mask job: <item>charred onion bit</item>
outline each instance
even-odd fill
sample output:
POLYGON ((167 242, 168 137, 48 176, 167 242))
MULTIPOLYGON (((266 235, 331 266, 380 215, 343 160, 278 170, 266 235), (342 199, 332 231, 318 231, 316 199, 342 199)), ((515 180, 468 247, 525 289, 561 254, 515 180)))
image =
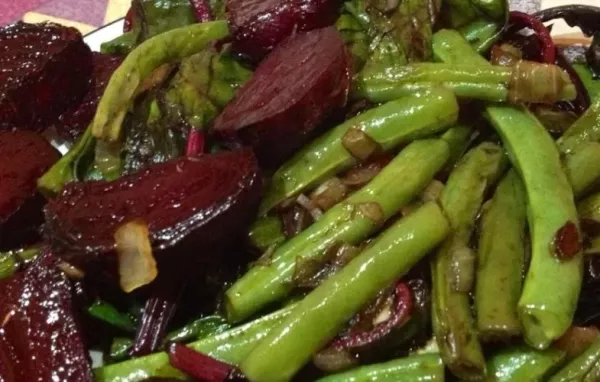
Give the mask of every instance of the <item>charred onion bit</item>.
POLYGON ((28 24, 19 22, 0 30, 0 103, 0 125, 10 128, 18 127, 32 129, 45 127, 44 123, 56 118, 70 106, 80 101, 88 86, 92 68, 92 55, 88 46, 83 42, 81 34, 75 29, 50 23, 40 24, 28 24))
POLYGON ((99 101, 113 73, 122 62, 122 57, 94 52, 93 55, 93 69, 91 82, 89 87, 81 102, 71 107, 59 117, 59 122, 56 126, 57 131, 66 138, 76 139, 84 132, 93 119, 99 101))
POLYGON ((560 228, 556 234, 554 243, 555 249, 555 255, 561 260, 568 260, 572 258, 581 251, 581 242, 576 224, 570 221, 560 228))
POLYGON ((174 367, 194 378, 200 381, 207 382, 243 381, 246 380, 242 377, 234 366, 222 362, 202 353, 196 351, 182 344, 170 344, 168 353, 170 364, 174 367))
POLYGON ((49 169, 60 157, 59 153, 42 137, 32 132, 24 131, 7 132, 0 132, 0 155, 3 159, 0 163, 0 183, 1 187, 0 196, 0 238, 3 243, 8 239, 14 239, 15 234, 20 233, 26 234, 26 231, 36 231, 43 221, 42 209, 44 200, 37 192, 36 183, 37 179, 49 169))
POLYGON ((59 196, 46 206, 47 231, 53 246, 67 262, 83 268, 94 259, 110 261, 114 260, 114 232, 123 222, 140 219, 147 223, 155 256, 160 264, 162 253, 169 249, 172 255, 188 254, 203 262, 218 262, 219 259, 201 258, 202 249, 211 248, 235 240, 236 235, 243 234, 254 215, 260 196, 260 176, 257 161, 250 150, 244 149, 197 157, 182 157, 163 163, 150 166, 136 173, 124 176, 113 182, 101 181, 68 184, 59 196))
POLYGON ((341 37, 335 28, 329 27, 295 35, 286 40, 261 63, 251 79, 239 89, 236 96, 225 108, 214 124, 214 130, 226 139, 236 142, 240 141, 254 148, 261 164, 272 167, 278 165, 314 135, 312 133, 322 120, 345 105, 350 84, 351 70, 351 61, 341 37))
POLYGON ((94 380, 88 360, 88 353, 74 315, 70 281, 55 267, 56 259, 47 252, 24 272, 18 274, 11 279, 0 282, 0 380, 4 382, 47 381, 78 381, 85 382, 94 380))
POLYGON ((394 288, 393 297, 392 308, 389 312, 390 314, 383 322, 376 324, 369 330, 365 331, 360 328, 350 328, 350 330, 333 341, 332 347, 339 350, 348 349, 358 349, 378 341, 389 334, 394 329, 400 327, 410 318, 413 308, 413 297, 411 289, 407 284, 401 282, 394 288))
POLYGON ((541 44, 541 59, 543 63, 554 64, 556 59, 556 48, 549 32, 540 19, 533 15, 517 11, 511 11, 509 18, 509 22, 513 27, 517 31, 524 28, 530 28, 535 32, 541 44))
POLYGON ((257 63, 269 52, 288 37, 297 32, 307 31, 333 25, 337 19, 341 2, 337 0, 227 0, 228 19, 233 36, 233 49, 257 63))

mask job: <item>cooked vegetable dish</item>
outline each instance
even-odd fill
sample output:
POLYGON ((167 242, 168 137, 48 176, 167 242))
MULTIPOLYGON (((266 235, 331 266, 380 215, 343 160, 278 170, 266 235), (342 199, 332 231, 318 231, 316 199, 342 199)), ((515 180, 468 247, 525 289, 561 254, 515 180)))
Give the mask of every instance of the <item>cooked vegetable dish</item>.
POLYGON ((0 382, 279 381, 357 382, 373 381, 600 382, 600 54, 600 7, 578 5, 550 8, 533 15, 509 10, 505 0, 133 0, 121 35, 93 53, 75 29, 54 24, 17 23, 0 29, 0 382), (569 47, 555 42, 550 34, 552 22, 561 18, 589 38, 569 47))

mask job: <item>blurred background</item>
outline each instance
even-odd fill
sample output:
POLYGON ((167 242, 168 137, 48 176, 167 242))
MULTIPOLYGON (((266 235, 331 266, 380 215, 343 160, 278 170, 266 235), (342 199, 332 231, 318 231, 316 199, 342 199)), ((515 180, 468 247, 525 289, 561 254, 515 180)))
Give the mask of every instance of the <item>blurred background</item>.
MULTIPOLYGON (((34 22, 51 21, 75 27, 85 34, 124 16, 129 8, 131 0, 0 0, 0 25, 8 24, 18 20, 23 20, 27 22, 34 22)), ((577 4, 600 5, 600 0, 511 0, 511 9, 533 12, 543 8, 573 3, 577 4)), ((554 25, 553 34, 569 39, 577 39, 581 37, 578 31, 570 28, 562 21, 554 25)))

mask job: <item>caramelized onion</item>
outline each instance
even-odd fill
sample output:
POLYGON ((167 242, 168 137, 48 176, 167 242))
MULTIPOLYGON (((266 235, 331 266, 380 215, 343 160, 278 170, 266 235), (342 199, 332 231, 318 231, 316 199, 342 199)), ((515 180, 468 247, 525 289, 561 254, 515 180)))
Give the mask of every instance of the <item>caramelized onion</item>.
POLYGON ((356 356, 352 354, 346 349, 338 349, 329 347, 320 351, 313 355, 313 364, 322 371, 329 373, 336 373, 358 366, 358 360, 356 356))
POLYGON ((366 160, 378 151, 379 146, 378 143, 361 130, 356 128, 350 128, 344 135, 342 139, 342 144, 347 151, 354 157, 362 161, 366 160))
POLYGON ((516 47, 510 44, 506 43, 502 43, 502 44, 494 46, 491 51, 491 60, 490 60, 493 65, 508 66, 513 66, 517 64, 522 58, 522 52, 516 47))
POLYGON ((298 204, 308 211, 314 220, 317 220, 321 218, 323 214, 322 210, 317 207, 312 202, 306 195, 302 194, 301 194, 297 197, 296 201, 298 204))
POLYGON ((313 191, 310 198, 313 205, 325 211, 329 209, 344 199, 348 193, 348 188, 337 176, 323 182, 315 191, 313 191))
POLYGON ((363 215, 371 220, 376 225, 382 225, 385 221, 384 217, 384 213, 381 207, 378 203, 374 202, 368 203, 362 203, 357 205, 358 209, 363 215))
POLYGON ((571 95, 576 96, 576 90, 567 73, 563 71, 560 67, 554 65, 542 64, 524 60, 520 60, 515 66, 509 85, 509 92, 508 96, 511 103, 526 103, 530 102, 543 103, 553 103, 558 100, 564 98, 573 98, 564 96, 571 95))
POLYGON ((114 235, 118 257, 118 263, 120 282, 120 286, 125 292, 129 293, 141 287, 150 283, 157 277, 158 273, 156 262, 153 256, 152 251, 148 227, 146 223, 140 220, 136 220, 124 224, 119 227, 114 235))

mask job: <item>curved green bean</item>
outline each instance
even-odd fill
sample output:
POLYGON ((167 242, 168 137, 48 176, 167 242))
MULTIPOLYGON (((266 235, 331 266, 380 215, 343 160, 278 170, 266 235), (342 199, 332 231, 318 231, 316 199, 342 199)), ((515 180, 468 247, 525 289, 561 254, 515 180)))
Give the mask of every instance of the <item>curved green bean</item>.
POLYGON ((477 99, 494 102, 506 102, 509 96, 509 90, 507 86, 503 84, 475 83, 461 82, 445 82, 441 83, 432 81, 424 81, 426 82, 410 83, 397 85, 388 83, 370 85, 361 96, 362 96, 374 102, 385 102, 389 100, 407 96, 417 92, 421 92, 441 87, 450 91, 460 98, 468 98, 477 99))
POLYGON ((582 144, 588 142, 600 142, 600 99, 592 104, 588 110, 573 124, 557 142, 561 153, 569 154, 573 152, 582 144))
POLYGON ((368 184, 347 199, 327 211, 322 217, 309 227, 277 248, 272 257, 270 264, 255 266, 226 291, 226 307, 228 319, 233 322, 242 320, 257 312, 268 304, 286 297, 294 287, 291 282, 297 257, 312 258, 323 255, 334 243, 358 244, 378 230, 381 224, 395 214, 404 206, 411 202, 414 197, 430 183, 436 173, 442 169, 449 157, 449 145, 442 139, 415 141, 407 147, 368 184), (367 214, 365 208, 377 209, 381 213, 375 220, 367 214))
POLYGON ((437 251, 432 263, 432 317, 434 333, 444 362, 456 376, 467 379, 479 378, 485 375, 485 361, 475 328, 470 305, 469 290, 459 290, 456 286, 457 278, 473 278, 475 258, 471 262, 460 261, 454 257, 464 248, 468 248, 477 215, 481 207, 486 190, 496 182, 505 168, 506 160, 502 148, 492 143, 484 143, 469 151, 451 174, 443 191, 441 199, 442 206, 451 223, 452 232, 437 251))
POLYGON ((578 146, 576 150, 570 154, 566 154, 563 160, 565 172, 573 189, 574 197, 579 198, 588 194, 596 187, 600 178, 600 142, 587 142, 578 146))
POLYGON ((562 168, 558 150, 551 136, 532 114, 518 107, 488 106, 485 113, 487 117, 501 137, 513 165, 520 174, 527 192, 528 204, 528 218, 531 235, 532 259, 525 281, 523 292, 519 301, 518 310, 526 340, 530 345, 540 349, 545 348, 567 330, 573 318, 582 282, 582 253, 575 254, 572 258, 562 261, 557 256, 556 242, 559 231, 570 224, 578 225, 578 218, 572 188, 562 168))
POLYGON ((269 248, 273 246, 276 246, 284 242, 286 238, 281 220, 278 216, 263 216, 256 220, 251 227, 248 236, 248 240, 252 246, 264 252, 269 248))
POLYGON ((370 246, 343 268, 306 296, 285 320, 270 332, 240 365, 240 369, 250 381, 279 381, 288 380, 307 362, 311 359, 312 354, 320 349, 340 331, 347 322, 367 304, 375 298, 378 293, 408 272, 410 268, 445 238, 450 228, 449 222, 439 206, 435 203, 431 202, 394 224, 380 235, 370 246))
MULTIPOLYGON (((286 317, 290 314, 295 305, 290 305, 282 309, 238 327, 205 338, 187 345, 195 350, 206 354, 225 362, 236 364, 240 363, 267 334, 286 317)), ((184 374, 170 366, 168 356, 164 351, 146 356, 102 367, 95 370, 96 382, 139 382, 151 377, 174 378, 183 378, 184 374)))
POLYGON ((433 48, 434 60, 445 63, 453 63, 468 62, 474 65, 489 65, 489 63, 486 59, 475 52, 465 39, 458 31, 451 29, 441 29, 433 35, 433 48))
POLYGON ((549 380, 549 382, 595 382, 600 380, 600 339, 598 339, 583 353, 570 362, 549 380))
POLYGON ((460 34, 466 39, 476 53, 477 52, 483 54, 488 51, 491 46, 498 40, 502 31, 501 23, 479 20, 459 28, 460 34))
POLYGON ((488 370, 488 376, 481 382, 540 382, 545 381, 548 376, 561 365, 565 358, 565 353, 557 349, 551 348, 541 351, 532 349, 526 346, 517 346, 502 351, 490 357, 487 364, 488 370))
POLYGON ((435 354, 425 354, 423 355, 415 355, 394 360, 384 363, 365 366, 342 373, 329 376, 317 380, 317 382, 396 382, 400 381, 405 382, 421 382, 425 381, 436 382, 444 382, 444 365, 439 355, 435 354))
POLYGON ((479 236, 477 270, 475 297, 476 322, 481 340, 500 340, 505 341, 521 334, 521 325, 517 312, 517 305, 521 293, 522 281, 522 275, 524 271, 525 253, 526 207, 527 203, 524 187, 516 171, 510 171, 499 184, 490 203, 482 213, 479 236))
POLYGON ((228 36, 229 32, 226 20, 195 24, 171 30, 145 41, 133 50, 113 74, 99 103, 92 125, 92 132, 95 137, 110 142, 115 142, 119 140, 121 133, 121 127, 123 120, 143 82, 157 68, 166 63, 177 61, 203 50, 211 42, 228 36))
POLYGON ((342 146, 342 139, 349 128, 359 128, 380 145, 383 151, 390 151, 405 143, 443 131, 450 127, 458 119, 458 104, 454 95, 449 91, 438 88, 404 97, 367 111, 347 121, 321 136, 301 150, 275 173, 268 186, 258 214, 264 214, 287 198, 297 195, 314 187, 326 179, 357 164, 357 160, 342 146))

